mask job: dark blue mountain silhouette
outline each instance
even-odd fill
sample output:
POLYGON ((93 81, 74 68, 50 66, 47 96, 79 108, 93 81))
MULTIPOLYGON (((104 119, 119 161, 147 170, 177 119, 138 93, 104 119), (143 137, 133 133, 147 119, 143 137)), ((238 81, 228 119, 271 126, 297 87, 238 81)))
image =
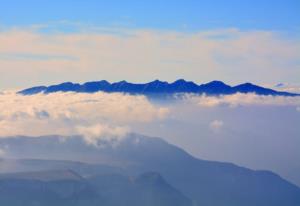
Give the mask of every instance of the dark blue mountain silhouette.
POLYGON ((111 83, 105 80, 92 82, 88 82, 83 84, 80 84, 69 82, 62 83, 57 85, 33 87, 17 92, 24 95, 31 95, 35 94, 42 93, 46 94, 56 92, 78 92, 91 93, 100 91, 109 92, 121 92, 133 94, 158 95, 164 94, 187 93, 191 93, 213 95, 222 95, 240 93, 255 93, 261 95, 296 96, 300 95, 292 93, 278 91, 258 86, 250 83, 246 83, 235 86, 231 86, 224 83, 220 81, 214 81, 204 84, 197 85, 193 82, 189 81, 185 81, 184 79, 180 79, 172 83, 170 83, 163 81, 157 80, 147 83, 139 84, 123 81, 111 83))

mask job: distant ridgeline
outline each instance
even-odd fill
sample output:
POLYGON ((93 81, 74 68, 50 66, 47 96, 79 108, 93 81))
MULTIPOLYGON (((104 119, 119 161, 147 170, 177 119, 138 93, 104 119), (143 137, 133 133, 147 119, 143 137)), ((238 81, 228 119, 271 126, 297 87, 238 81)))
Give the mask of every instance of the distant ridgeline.
POLYGON ((204 84, 198 85, 191 81, 186 81, 181 79, 171 83, 157 80, 147 83, 141 84, 131 83, 124 81, 117 82, 111 83, 105 80, 92 82, 87 82, 83 84, 79 84, 75 83, 67 82, 61 84, 48 86, 39 86, 26 89, 18 92, 20 94, 27 95, 31 95, 35 94, 42 93, 46 94, 56 92, 71 92, 92 93, 100 91, 107 92, 120 92, 133 94, 156 95, 160 95, 182 93, 192 93, 196 94, 217 95, 223 95, 239 93, 255 93, 259 95, 289 96, 299 96, 299 94, 277 91, 270 89, 258 86, 250 83, 246 83, 235 86, 230 86, 220 81, 214 81, 204 84))

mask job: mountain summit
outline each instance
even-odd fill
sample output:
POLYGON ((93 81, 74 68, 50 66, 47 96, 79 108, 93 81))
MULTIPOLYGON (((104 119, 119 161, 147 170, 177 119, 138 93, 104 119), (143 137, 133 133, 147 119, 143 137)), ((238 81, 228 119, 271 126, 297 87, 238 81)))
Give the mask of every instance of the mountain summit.
POLYGON ((107 92, 121 92, 133 94, 156 95, 166 94, 185 93, 190 93, 212 95, 222 95, 240 93, 254 93, 260 95, 287 96, 296 96, 300 95, 292 93, 278 91, 266 88, 249 83, 242 84, 235 86, 231 86, 226 84, 221 81, 214 81, 204 84, 197 85, 197 84, 191 81, 187 81, 183 79, 176 80, 178 81, 170 83, 164 81, 156 80, 151 82, 139 84, 137 83, 132 83, 125 81, 110 83, 106 80, 91 82, 87 82, 83 84, 68 82, 62 83, 57 85, 45 86, 39 86, 26 89, 18 92, 19 94, 26 95, 32 95, 40 93, 49 94, 47 93, 62 92, 74 92, 91 93, 100 91, 107 92))

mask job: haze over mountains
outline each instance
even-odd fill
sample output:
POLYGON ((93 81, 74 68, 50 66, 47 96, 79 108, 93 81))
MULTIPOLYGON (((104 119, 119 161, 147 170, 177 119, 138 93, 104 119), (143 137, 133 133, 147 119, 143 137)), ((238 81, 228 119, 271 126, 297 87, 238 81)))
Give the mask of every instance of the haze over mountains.
POLYGON ((113 206, 126 205, 137 206, 142 205, 153 206, 151 205, 164 206, 192 206, 192 202, 185 196, 166 182, 158 173, 151 172, 142 174, 136 177, 130 177, 119 174, 99 174, 92 177, 83 178, 75 172, 71 170, 52 170, 48 171, 26 172, 6 175, 0 175, 0 203, 4 205, 16 206, 23 205, 29 206, 33 205, 50 206, 54 205, 58 206, 75 205, 81 206, 86 205, 92 206, 97 205, 113 206))
POLYGON ((27 186, 26 196, 20 196, 31 205, 46 205, 51 203, 57 205, 94 205, 101 202, 105 205, 118 205, 126 203, 133 205, 186 205, 207 206, 211 205, 218 206, 283 206, 298 206, 300 202, 300 188, 290 183, 274 173, 267 171, 257 171, 237 166, 233 164, 198 159, 193 157, 178 147, 171 145, 159 138, 153 138, 131 133, 115 145, 99 140, 97 145, 89 145, 79 136, 67 137, 55 136, 33 137, 9 137, 0 139, 0 148, 7 148, 4 158, 0 160, 0 171, 7 174, 0 175, 0 191, 6 191, 0 195, 0 202, 12 205, 21 205, 11 196, 17 191, 23 191, 27 186), (33 195, 37 190, 40 195, 37 197, 33 195))
POLYGON ((184 1, 164 0, 141 1, 53 0, 44 1, 32 0, 10 0, 0 2, 0 206, 300 206, 300 7, 300 0, 253 0, 249 1, 227 0, 188 0, 184 1))
MULTIPOLYGON (((161 112, 160 105, 151 104, 146 97, 172 97, 178 94, 197 94, 189 96, 219 98, 235 96, 257 98, 260 103, 264 104, 267 97, 271 101, 296 99, 299 94, 273 90, 248 83, 235 86, 230 86, 220 81, 214 81, 200 85, 181 79, 172 83, 164 82, 157 80, 143 84, 135 84, 124 81, 112 83, 106 81, 90 82, 79 84, 68 82, 56 85, 34 87, 19 91, 19 95, 14 94, 16 106, 20 104, 20 98, 26 103, 28 99, 33 111, 27 115, 23 112, 27 107, 21 107, 16 111, 12 110, 11 118, 7 118, 14 126, 17 118, 27 120, 28 116, 49 125, 52 119, 56 129, 58 124, 68 128, 72 131, 64 136, 54 136, 56 130, 50 130, 49 136, 34 137, 30 132, 27 136, 13 136, 5 135, 0 140, 0 174, 0 191, 4 191, 0 197, 0 203, 9 205, 18 206, 25 202, 28 206, 41 205, 99 205, 99 201, 105 206, 131 205, 194 206, 300 206, 300 188, 271 171, 253 170, 230 163, 202 160, 192 156, 180 148, 170 144, 159 138, 154 138, 132 133, 127 130, 118 130, 123 128, 136 105, 147 104, 132 119, 136 120, 140 117, 145 116, 148 107, 151 114, 156 111, 156 105, 161 112), (119 101, 120 96, 112 99, 113 95, 121 95, 135 98, 145 94, 143 101, 129 101, 133 107, 125 110, 115 110, 110 107, 112 103, 117 109, 122 105, 119 101), (115 117, 117 113, 123 114, 119 123, 115 117), (88 120, 94 113, 99 114, 95 119, 88 120), (59 101, 55 103, 54 99, 60 100, 70 98, 69 101, 59 101), (89 108, 81 116, 80 113, 83 108, 89 108), (73 106, 79 102, 79 111, 73 106), (25 95, 50 94, 38 96, 27 96, 25 95), (14 191, 20 198, 13 198, 14 191), (68 111, 72 111, 76 115, 72 116, 68 111), (113 126, 102 127, 108 123, 113 126), (112 111, 108 116, 105 111, 112 111), (100 102, 106 98, 107 103, 100 102), (67 106, 59 110, 61 105, 67 106), (81 95, 88 97, 81 99, 81 95), (44 102, 51 102, 50 106, 44 102), (93 141, 86 141, 91 137, 93 141), (74 92, 69 94, 62 92, 74 92), (51 97, 50 101, 45 97, 51 97), (120 93, 132 94, 125 95, 120 93), (104 93, 95 93, 100 91, 104 93)), ((222 129, 224 122, 217 119, 209 123, 209 129, 216 135, 222 129)), ((192 123, 200 121, 199 115, 205 117, 204 112, 198 113, 194 109, 195 119, 192 123)), ((172 111, 179 112, 182 105, 178 104, 172 111)), ((207 99, 199 99, 197 106, 201 103, 207 103, 207 99)), ((193 102, 191 98, 191 103, 186 106, 192 109, 193 102)), ((200 129, 197 133, 205 134, 204 130, 200 129)), ((150 123, 146 121, 145 126, 150 128, 150 123)), ((190 135, 192 131, 186 130, 186 135, 190 135)), ((165 116, 158 116, 159 121, 165 116)), ((211 103, 219 105, 217 101, 211 103)), ((24 127, 31 128, 31 124, 24 127)), ((178 128, 183 125, 177 124, 178 128)))
POLYGON ((117 82, 111 83, 105 80, 92 82, 87 82, 83 84, 79 84, 70 82, 66 82, 61 84, 48 86, 39 86, 26 89, 19 91, 20 94, 27 95, 31 95, 40 93, 67 92, 80 92, 91 93, 100 91, 107 92, 121 92, 133 94, 140 94, 151 95, 183 93, 190 93, 212 95, 225 95, 239 93, 254 93, 259 95, 294 96, 299 96, 299 94, 277 91, 259 86, 250 83, 246 83, 235 86, 230 86, 220 81, 214 81, 204 84, 198 85, 191 81, 187 81, 180 79, 172 83, 157 80, 147 83, 141 84, 131 83, 124 81, 117 82))

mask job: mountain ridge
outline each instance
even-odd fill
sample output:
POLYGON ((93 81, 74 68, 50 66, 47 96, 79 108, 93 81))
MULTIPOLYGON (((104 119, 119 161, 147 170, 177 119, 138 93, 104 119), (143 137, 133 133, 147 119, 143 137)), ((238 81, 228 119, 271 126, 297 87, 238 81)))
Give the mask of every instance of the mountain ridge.
POLYGON ((25 180, 29 180, 46 181, 44 182, 53 181, 68 180, 77 181, 81 181, 83 178, 75 172, 69 169, 65 169, 67 170, 47 170, 43 171, 23 172, 7 173, 1 174, 0 172, 0 180, 7 179, 14 179, 25 180))
POLYGON ((156 80, 146 83, 131 83, 124 80, 122 81, 111 83, 105 80, 86 82, 82 84, 74 83, 70 82, 66 82, 59 84, 47 86, 38 86, 25 89, 18 92, 18 94, 27 95, 32 95, 41 93, 46 94, 58 92, 67 92, 90 93, 99 92, 99 91, 112 93, 113 92, 120 92, 134 94, 142 94, 151 96, 157 94, 195 93, 195 94, 218 95, 226 95, 238 93, 254 93, 260 95, 285 96, 300 96, 300 94, 278 91, 272 89, 259 86, 248 82, 234 86, 228 85, 221 81, 216 80, 203 84, 197 84, 191 81, 187 81, 183 79, 179 79, 171 83, 164 81, 156 80))

